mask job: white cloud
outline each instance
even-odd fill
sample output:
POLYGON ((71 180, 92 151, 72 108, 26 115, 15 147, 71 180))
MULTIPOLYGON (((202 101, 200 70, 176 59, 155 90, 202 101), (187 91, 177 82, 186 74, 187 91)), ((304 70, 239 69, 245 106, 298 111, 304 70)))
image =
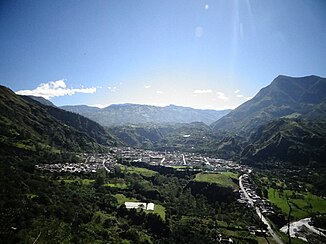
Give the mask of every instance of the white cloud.
POLYGON ((227 97, 226 96, 223 92, 218 92, 216 93, 218 97, 218 99, 220 99, 226 101, 230 99, 227 97))
POLYGON ((193 93, 196 94, 203 94, 212 93, 212 90, 210 89, 206 89, 208 90, 194 90, 193 93))
POLYGON ((237 98, 243 98, 247 100, 249 100, 253 98, 254 97, 247 97, 242 94, 239 94, 239 92, 241 91, 237 90, 233 93, 235 93, 237 98))
POLYGON ((147 89, 151 87, 151 85, 145 85, 144 88, 147 89))
POLYGON ((113 87, 108 87, 109 91, 112 92, 116 92, 117 91, 117 87, 115 86, 113 87))
POLYGON ((238 89, 233 92, 236 94, 240 92, 241 91, 238 89))
POLYGON ((16 92, 17 94, 22 95, 29 95, 38 96, 42 97, 46 99, 49 99, 53 97, 69 95, 73 95, 76 93, 93 93, 97 92, 95 87, 87 88, 79 88, 75 89, 71 88, 67 88, 66 83, 65 85, 65 80, 61 80, 53 81, 45 83, 41 83, 38 87, 32 90, 21 90, 16 92))
POLYGON ((52 84, 53 86, 53 88, 61 88, 59 87, 64 88, 66 88, 65 80, 62 79, 62 80, 55 81, 47 83, 48 84, 52 84))
POLYGON ((157 94, 163 94, 165 92, 161 91, 156 91, 157 94))

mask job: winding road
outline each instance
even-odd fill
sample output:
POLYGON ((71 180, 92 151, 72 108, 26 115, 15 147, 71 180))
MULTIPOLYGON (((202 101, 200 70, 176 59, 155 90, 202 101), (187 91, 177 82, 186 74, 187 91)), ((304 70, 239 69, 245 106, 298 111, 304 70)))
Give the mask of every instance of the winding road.
POLYGON ((249 204, 255 208, 257 214, 261 219, 263 223, 267 225, 267 229, 270 234, 273 238, 278 244, 283 244, 283 242, 278 235, 274 232, 266 218, 264 217, 259 208, 255 206, 253 201, 252 200, 249 196, 243 185, 242 180, 243 176, 247 175, 246 174, 239 176, 239 185, 245 196, 248 200, 249 204))
POLYGON ((110 171, 105 165, 106 160, 104 158, 103 163, 102 161, 103 166, 108 173, 110 173, 110 171))

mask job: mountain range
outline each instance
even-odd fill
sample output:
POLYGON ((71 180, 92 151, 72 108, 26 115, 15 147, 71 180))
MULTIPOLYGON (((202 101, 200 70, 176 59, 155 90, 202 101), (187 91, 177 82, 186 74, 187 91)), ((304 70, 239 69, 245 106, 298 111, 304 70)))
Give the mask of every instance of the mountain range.
POLYGON ((101 126, 95 122, 80 115, 63 110, 52 106, 48 106, 36 101, 30 97, 17 95, 12 91, 6 87, 0 86, 0 136, 1 154, 14 153, 18 152, 31 153, 41 151, 48 151, 52 152, 69 151, 75 152, 82 151, 91 151, 106 145, 116 145, 118 142, 101 126))
MULTIPOLYGON (((179 123, 145 123, 131 124, 127 119, 134 117, 133 112, 140 116, 151 114, 156 108, 129 104, 116 106, 115 112, 129 111, 130 116, 124 119, 129 123, 107 127, 79 114, 58 108, 44 99, 17 95, 8 88, 0 86, 0 181, 1 188, 0 215, 0 238, 5 243, 38 242, 42 243, 100 242, 121 243, 126 238, 138 243, 155 241, 175 233, 176 239, 162 239, 163 243, 188 243, 196 237, 195 243, 201 243, 202 236, 211 233, 205 243, 216 242, 217 232, 209 232, 217 217, 226 220, 221 232, 234 230, 232 237, 237 236, 239 218, 248 212, 248 206, 224 202, 231 194, 234 202, 238 199, 238 192, 233 181, 238 181, 234 166, 232 171, 219 174, 201 173, 154 166, 141 162, 137 165, 146 168, 138 168, 125 165, 108 173, 104 169, 87 173, 49 172, 37 170, 35 165, 42 165, 51 170, 51 166, 42 164, 55 164, 75 169, 91 154, 101 153, 100 160, 109 151, 115 151, 110 146, 126 146, 173 152, 177 155, 186 152, 226 159, 250 166, 254 171, 250 176, 250 188, 263 197, 275 199, 275 192, 280 200, 295 211, 302 210, 310 216, 322 213, 322 198, 314 194, 325 195, 326 124, 325 107, 325 79, 315 76, 296 78, 280 76, 262 90, 252 99, 209 126, 203 122, 179 123), (164 213, 164 218, 156 212, 149 213, 127 210, 123 204, 128 198, 155 203, 155 207, 164 213), (178 238, 196 229, 198 233, 187 239, 178 238), (206 226, 207 215, 214 216, 206 226), (207 182, 198 182, 199 176, 207 182), (280 197, 281 189, 284 196, 280 197), (235 186, 230 188, 229 183, 235 186)), ((273 208, 275 215, 271 219, 276 226, 283 226, 287 212, 273 208)), ((257 241, 241 234, 240 243, 258 243, 257 241)), ((252 212, 246 217, 253 220, 249 226, 260 226, 252 212)), ((240 229, 246 229, 249 222, 244 220, 240 229)), ((114 161, 108 160, 110 165, 116 167, 114 161)), ((184 108, 174 108, 181 111, 186 112, 184 108)), ((190 115, 195 111, 188 109, 190 115)))
MULTIPOLYGON (((242 161, 249 163, 260 164, 267 161, 274 162, 278 161, 305 164, 313 164, 317 162, 325 164, 326 146, 326 79, 316 76, 309 76, 296 78, 285 76, 278 76, 270 85, 260 90, 254 98, 241 105, 219 120, 212 124, 213 131, 216 133, 229 131, 228 139, 237 137, 237 143, 231 147, 240 146, 241 149, 236 151, 242 161)), ((217 147, 221 147, 222 143, 217 143, 217 147)))
POLYGON ((326 141, 326 79, 316 76, 311 76, 296 78, 285 76, 278 76, 270 85, 260 90, 256 96, 215 122, 210 126, 200 123, 182 124, 166 126, 117 126, 110 129, 111 133, 127 144, 134 146, 140 146, 162 150, 167 149, 184 150, 212 154, 224 158, 230 158, 248 163, 261 164, 265 162, 273 162, 280 161, 304 164, 325 163, 326 141))
POLYGON ((52 102, 44 98, 39 96, 35 96, 29 95, 28 97, 44 105, 49 106, 56 107, 52 102))
POLYGON ((262 125, 275 120, 282 118, 318 119, 326 119, 326 79, 316 76, 311 76, 296 78, 285 76, 278 76, 270 85, 260 90, 254 98, 246 102, 235 109, 219 120, 212 124, 212 126, 215 131, 223 130, 241 133, 248 133, 262 125))
POLYGON ((310 76, 298 78, 283 76, 278 76, 270 85, 260 90, 256 96, 232 111, 199 110, 171 105, 166 107, 160 107, 132 104, 112 105, 102 109, 85 106, 62 107, 73 112, 59 108, 43 99, 33 97, 19 96, 7 88, 0 86, 0 143, 3 151, 12 148, 28 151, 35 151, 39 149, 76 151, 95 150, 101 146, 120 145, 126 145, 158 150, 178 150, 205 153, 223 158, 238 160, 247 163, 261 164, 265 162, 287 162, 305 164, 325 164, 326 138, 326 79, 316 76, 310 76), (206 124, 215 117, 221 116, 225 115, 210 125, 206 124), (82 115, 91 117, 94 121, 82 115), (101 121, 101 126, 95 121, 101 121), (111 125, 104 128, 102 125, 111 125))
POLYGON ((63 106, 59 108, 72 112, 77 113, 93 120, 104 126, 118 126, 130 124, 171 124, 182 123, 203 122, 209 125, 230 112, 232 110, 204 110, 172 105, 163 107, 135 104, 114 104, 102 109, 85 105, 69 106, 63 106))
POLYGON ((315 166, 319 163, 325 165, 326 153, 326 120, 313 120, 291 119, 284 118, 262 125, 256 130, 254 130, 248 140, 243 143, 243 149, 241 153, 244 162, 257 164, 261 164, 267 161, 274 163, 278 161, 283 162, 290 162, 299 165, 308 165, 315 166))

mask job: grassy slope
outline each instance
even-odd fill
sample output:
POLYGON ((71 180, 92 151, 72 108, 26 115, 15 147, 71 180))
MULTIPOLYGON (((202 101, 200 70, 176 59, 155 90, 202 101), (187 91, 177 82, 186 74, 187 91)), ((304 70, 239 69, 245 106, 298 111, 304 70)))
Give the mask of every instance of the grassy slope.
POLYGON ((66 183, 73 183, 77 182, 75 183, 80 183, 84 185, 88 185, 96 181, 92 179, 64 179, 63 181, 66 183))
MULTIPOLYGON (((166 216, 165 209, 165 207, 159 204, 155 204, 154 211, 152 212, 153 211, 144 210, 144 212, 149 213, 154 213, 159 215, 164 221, 166 216)), ((129 198, 122 194, 115 194, 114 196, 117 200, 119 205, 121 205, 125 203, 126 202, 137 202, 139 201, 135 198, 129 198)))
POLYGON ((129 198, 122 194, 115 194, 114 196, 117 200, 119 205, 124 204, 124 203, 129 201, 130 202, 137 201, 137 199, 135 198, 129 198))
MULTIPOLYGON (((0 144, 5 147, 17 148, 35 152, 44 149, 48 151, 58 152, 61 150, 73 151, 88 150, 94 150, 98 145, 93 137, 95 134, 87 134, 87 131, 82 131, 87 124, 95 123, 85 118, 77 117, 84 122, 75 128, 65 120, 73 120, 78 116, 71 113, 66 112, 56 108, 52 108, 62 113, 62 119, 58 119, 47 111, 47 107, 30 99, 29 100, 17 95, 6 87, 0 86, 0 144)), ((92 129, 97 132, 101 126, 96 127, 92 125, 86 128, 89 132, 92 129)), ((105 139, 105 131, 102 135, 105 139)), ((76 124, 80 123, 77 120, 76 124)))
POLYGON ((291 215, 296 219, 299 219, 311 216, 314 213, 318 212, 322 213, 326 213, 326 200, 322 198, 312 194, 308 192, 303 192, 299 193, 305 198, 303 199, 293 199, 291 198, 293 191, 289 190, 284 190, 283 195, 277 190, 269 187, 268 192, 268 197, 270 201, 281 209, 287 215, 289 211, 289 205, 288 207, 286 196, 290 196, 290 202, 292 202, 292 211, 291 215))
POLYGON ((103 186, 105 186, 113 188, 124 189, 128 188, 127 184, 125 183, 108 183, 103 186))
POLYGON ((195 178, 194 181, 203 182, 205 182, 217 184, 224 187, 230 187, 235 189, 239 188, 238 187, 232 180, 228 175, 219 173, 198 173, 195 178))
POLYGON ((239 179, 239 175, 240 174, 229 171, 225 171, 227 172, 223 172, 219 173, 227 176, 233 179, 238 180, 239 179))
POLYGON ((144 168, 129 166, 121 166, 121 169, 124 171, 128 171, 126 172, 132 174, 136 173, 134 174, 139 174, 143 176, 148 177, 154 176, 154 175, 158 173, 155 171, 144 168))

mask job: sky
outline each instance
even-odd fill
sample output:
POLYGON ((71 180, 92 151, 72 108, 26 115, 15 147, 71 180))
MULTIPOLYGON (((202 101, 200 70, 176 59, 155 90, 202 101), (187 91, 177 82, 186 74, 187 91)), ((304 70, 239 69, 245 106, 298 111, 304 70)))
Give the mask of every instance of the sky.
POLYGON ((234 108, 251 98, 262 88, 268 85, 280 74, 297 77, 311 75, 326 76, 326 0, 205 0, 119 0, 93 1, 61 0, 54 1, 40 0, 2 0, 0 4, 0 84, 8 87, 19 94, 42 96, 48 99, 58 106, 81 104, 102 107, 112 104, 123 103, 133 103, 163 106, 172 104, 204 109, 219 109, 234 108))

